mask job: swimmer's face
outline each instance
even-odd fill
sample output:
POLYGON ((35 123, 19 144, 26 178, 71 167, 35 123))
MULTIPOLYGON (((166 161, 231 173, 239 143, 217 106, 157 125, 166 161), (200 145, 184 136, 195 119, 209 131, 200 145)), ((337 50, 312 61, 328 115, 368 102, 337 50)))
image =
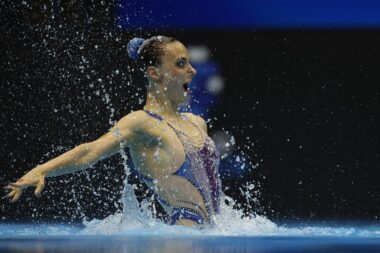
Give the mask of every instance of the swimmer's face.
POLYGON ((196 70, 191 66, 190 61, 190 57, 188 52, 186 48, 182 43, 178 42, 174 42, 166 45, 164 49, 164 54, 161 59, 161 63, 158 67, 159 77, 159 82, 168 96, 168 100, 169 99, 178 103, 182 103, 186 102, 189 92, 189 88, 188 86, 191 81, 196 73, 196 70))

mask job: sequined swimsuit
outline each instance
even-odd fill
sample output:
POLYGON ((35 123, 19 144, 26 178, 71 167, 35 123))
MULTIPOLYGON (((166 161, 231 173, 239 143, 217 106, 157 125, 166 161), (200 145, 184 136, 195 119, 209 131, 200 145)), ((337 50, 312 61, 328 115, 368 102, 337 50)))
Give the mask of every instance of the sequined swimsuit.
MULTIPOLYGON (((178 170, 171 175, 175 176, 182 177, 192 184, 199 192, 205 204, 206 210, 204 210, 195 203, 188 201, 178 199, 176 201, 176 207, 171 205, 156 193, 155 194, 160 204, 168 214, 170 218, 170 224, 174 224, 181 219, 187 219, 192 220, 200 224, 209 223, 212 221, 209 219, 219 212, 219 208, 221 185, 218 174, 219 156, 214 143, 211 138, 206 135, 199 127, 192 123, 200 132, 203 137, 203 144, 201 149, 195 147, 193 143, 186 138, 186 134, 168 122, 167 124, 172 128, 183 145, 186 156, 185 155, 185 160, 178 170), (186 204, 186 207, 181 206, 181 203, 186 204), (189 208, 189 206, 194 206, 194 208, 189 208)), ((136 171, 142 180, 146 182, 149 187, 153 181, 153 179, 142 174, 136 171)), ((149 111, 144 111, 150 116, 160 121, 164 120, 161 116, 149 111)))

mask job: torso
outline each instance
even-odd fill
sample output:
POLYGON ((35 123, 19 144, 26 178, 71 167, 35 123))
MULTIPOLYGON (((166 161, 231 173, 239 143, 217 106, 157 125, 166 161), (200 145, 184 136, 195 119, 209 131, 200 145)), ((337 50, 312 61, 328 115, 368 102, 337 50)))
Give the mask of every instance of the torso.
POLYGON ((154 191, 164 200, 172 206, 179 206, 195 209, 208 219, 208 210, 210 209, 202 196, 201 191, 185 178, 174 174, 185 163, 187 151, 178 135, 178 130, 186 135, 184 138, 188 138, 194 148, 200 150, 206 145, 213 145, 212 140, 208 137, 206 132, 198 124, 192 114, 185 114, 182 118, 177 121, 166 119, 159 120, 153 117, 147 117, 145 126, 140 133, 143 140, 130 145, 130 152, 134 165, 141 174, 154 180, 152 182, 146 181, 149 187, 154 191))

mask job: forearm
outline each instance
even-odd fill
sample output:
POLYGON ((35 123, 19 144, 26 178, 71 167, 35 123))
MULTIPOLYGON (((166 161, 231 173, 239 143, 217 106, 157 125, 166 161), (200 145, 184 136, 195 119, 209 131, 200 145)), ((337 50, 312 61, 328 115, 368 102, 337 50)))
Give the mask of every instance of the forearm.
POLYGON ((37 172, 40 172, 47 177, 52 177, 75 172, 86 169, 100 160, 108 157, 120 151, 123 146, 128 146, 130 141, 131 143, 134 138, 135 133, 134 131, 137 125, 141 125, 139 120, 136 124, 137 119, 133 116, 126 116, 121 120, 108 132, 96 140, 91 142, 82 144, 51 160, 32 169, 37 172))
POLYGON ((86 143, 78 146, 49 161, 43 164, 36 167, 35 170, 39 170, 48 177, 52 177, 66 174, 73 173, 78 171, 83 170, 96 163, 100 158, 93 152, 91 152, 91 144, 86 143))

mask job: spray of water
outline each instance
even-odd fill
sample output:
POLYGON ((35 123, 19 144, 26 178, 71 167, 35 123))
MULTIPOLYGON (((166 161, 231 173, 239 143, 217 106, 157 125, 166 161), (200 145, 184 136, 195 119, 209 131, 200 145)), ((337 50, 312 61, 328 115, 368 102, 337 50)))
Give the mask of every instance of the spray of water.
MULTIPOLYGON (((137 199, 135 192, 137 186, 128 182, 131 175, 128 161, 128 157, 125 151, 125 144, 121 143, 121 151, 122 163, 125 175, 124 184, 121 201, 122 203, 122 210, 103 219, 94 219, 90 221, 83 220, 84 228, 74 233, 83 235, 92 234, 105 234, 110 235, 114 234, 133 235, 164 235, 168 234, 173 235, 245 236, 351 236, 380 236, 380 230, 360 229, 349 227, 300 226, 291 228, 277 225, 264 216, 253 213, 247 215, 242 208, 238 208, 240 205, 229 196, 223 195, 221 200, 220 213, 213 216, 213 225, 207 225, 194 228, 190 228, 181 226, 170 226, 157 217, 155 207, 152 199, 145 199, 140 202, 137 199)), ((259 206, 259 202, 257 198, 260 184, 249 182, 238 188, 238 189, 249 207, 259 206)), ((116 122, 112 120, 115 110, 111 103, 111 97, 104 88, 101 93, 103 98, 102 100, 110 111, 110 126, 116 122)), ((248 160, 244 165, 245 168, 251 166, 254 170, 257 165, 253 165, 248 160)), ((238 156, 236 159, 245 159, 238 156)))
MULTIPOLYGON (((84 221, 84 229, 77 233, 86 235, 91 234, 105 234, 110 235, 114 234, 133 235, 178 235, 229 236, 373 236, 380 236, 380 230, 376 229, 361 229, 350 227, 329 227, 313 226, 295 227, 291 228, 277 225, 264 216, 253 214, 247 216, 242 209, 236 209, 237 203, 230 197, 223 194, 220 209, 220 213, 213 216, 213 225, 208 225, 191 228, 180 226, 169 226, 160 219, 156 218, 155 209, 149 207, 153 205, 147 199, 139 203, 134 192, 136 186, 128 183, 128 178, 130 171, 127 161, 128 157, 122 150, 123 164, 127 176, 124 182, 124 188, 122 197, 123 211, 109 216, 101 220, 84 221)), ((257 204, 257 197, 250 191, 256 187, 252 184, 248 184, 245 188, 239 188, 248 203, 253 203, 257 204)))

